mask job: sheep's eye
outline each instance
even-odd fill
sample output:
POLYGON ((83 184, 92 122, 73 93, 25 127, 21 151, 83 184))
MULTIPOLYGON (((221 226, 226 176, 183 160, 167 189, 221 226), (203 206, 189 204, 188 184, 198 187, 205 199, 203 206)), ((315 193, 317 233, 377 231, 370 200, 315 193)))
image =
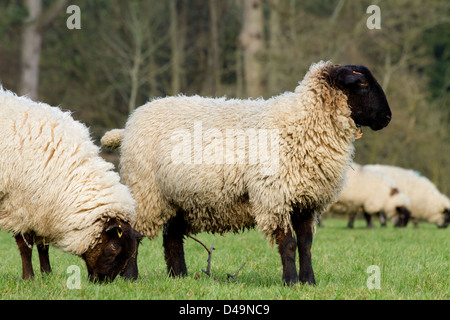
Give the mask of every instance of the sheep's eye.
POLYGON ((113 242, 110 246, 111 251, 112 249, 113 254, 117 254, 118 253, 120 248, 118 244, 114 243, 113 242))
POLYGON ((367 87, 368 85, 368 83, 366 79, 360 81, 359 80, 358 85, 362 87, 367 87))

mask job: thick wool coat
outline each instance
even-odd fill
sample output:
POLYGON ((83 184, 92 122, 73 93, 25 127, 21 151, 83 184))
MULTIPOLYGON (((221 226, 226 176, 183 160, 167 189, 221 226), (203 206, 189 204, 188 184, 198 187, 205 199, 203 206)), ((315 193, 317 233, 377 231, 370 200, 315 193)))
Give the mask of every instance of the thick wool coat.
POLYGON ((0 228, 18 234, 33 233, 36 237, 72 254, 81 255, 97 243, 106 221, 114 217, 133 224, 135 217, 135 203, 128 188, 120 183, 119 175, 113 171, 113 165, 103 160, 99 155, 99 149, 91 140, 87 127, 72 118, 69 112, 64 112, 59 108, 50 106, 44 103, 36 103, 25 97, 19 97, 8 91, 0 90, 0 228))

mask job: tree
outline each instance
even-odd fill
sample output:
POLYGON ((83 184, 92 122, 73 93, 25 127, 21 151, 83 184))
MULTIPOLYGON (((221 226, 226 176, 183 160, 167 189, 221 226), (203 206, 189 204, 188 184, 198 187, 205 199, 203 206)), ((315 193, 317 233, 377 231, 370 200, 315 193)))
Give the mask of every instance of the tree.
POLYGON ((171 66, 172 77, 171 86, 171 92, 173 96, 181 92, 181 59, 179 39, 178 15, 177 4, 177 0, 169 0, 170 22, 170 27, 171 47, 172 51, 171 66))
POLYGON ((202 94, 210 96, 217 95, 217 92, 220 91, 221 83, 220 65, 219 61, 220 49, 219 43, 218 8, 219 3, 218 0, 209 0, 209 12, 210 38, 207 55, 207 62, 206 73, 203 81, 202 90, 202 94))
POLYGON ((263 71, 263 62, 261 56, 264 50, 264 22, 262 0, 244 0, 244 7, 243 26, 239 38, 239 42, 243 49, 244 63, 244 76, 247 95, 256 98, 262 96, 264 92, 263 71))
POLYGON ((19 90, 19 94, 26 95, 33 100, 37 100, 38 96, 39 78, 39 64, 40 60, 43 35, 51 25, 61 11, 67 6, 68 0, 61 0, 54 2, 51 7, 44 11, 42 0, 26 0, 25 5, 29 14, 25 20, 22 34, 21 51, 21 73, 19 90))

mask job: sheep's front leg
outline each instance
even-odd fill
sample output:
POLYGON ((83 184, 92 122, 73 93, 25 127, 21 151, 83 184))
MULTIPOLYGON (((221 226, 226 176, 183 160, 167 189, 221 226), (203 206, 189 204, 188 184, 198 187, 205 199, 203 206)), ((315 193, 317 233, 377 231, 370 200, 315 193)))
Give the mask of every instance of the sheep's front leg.
POLYGON ((33 240, 33 236, 29 234, 19 234, 14 237, 18 246, 21 257, 22 265, 22 272, 23 270, 22 277, 24 279, 33 279, 34 275, 32 263, 32 254, 33 240))
POLYGON ((354 226, 354 221, 356 217, 356 213, 351 213, 349 217, 348 224, 348 228, 353 228, 354 226))
POLYGON ((366 212, 364 210, 364 216, 367 223, 367 224, 366 228, 370 229, 375 227, 373 223, 372 222, 372 216, 366 212))
POLYGON ((43 242, 37 245, 37 246, 39 257, 40 265, 40 269, 41 273, 51 273, 51 267, 49 259, 49 245, 47 245, 43 242))
POLYGON ((280 254, 283 268, 283 272, 282 279, 285 283, 285 284, 290 285, 298 282, 298 276, 295 263, 295 258, 297 246, 295 239, 292 236, 291 232, 286 233, 280 229, 277 229, 275 232, 276 241, 278 245, 278 249, 280 254))
POLYGON ((385 227, 386 226, 387 218, 386 214, 384 210, 382 210, 378 212, 379 217, 380 221, 380 225, 383 227, 385 227))
POLYGON ((305 210, 293 215, 292 220, 295 232, 296 232, 300 266, 299 271, 299 279, 301 283, 305 283, 315 285, 315 280, 311 258, 311 249, 315 227, 315 223, 314 212, 311 210, 305 210))
POLYGON ((183 212, 178 212, 176 216, 171 218, 164 226, 163 235, 163 243, 165 259, 167 267, 168 274, 173 277, 180 276, 187 276, 187 269, 185 261, 184 250, 183 244, 184 238, 187 228, 187 224, 183 216, 183 212))

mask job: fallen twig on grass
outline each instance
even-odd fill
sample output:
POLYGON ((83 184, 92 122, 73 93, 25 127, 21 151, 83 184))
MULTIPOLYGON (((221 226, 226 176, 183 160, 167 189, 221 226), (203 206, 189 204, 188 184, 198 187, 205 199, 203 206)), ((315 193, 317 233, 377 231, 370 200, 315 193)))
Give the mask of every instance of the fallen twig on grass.
MULTIPOLYGON (((213 242, 210 249, 203 243, 199 240, 192 236, 188 235, 187 237, 188 237, 194 240, 203 246, 208 253, 207 266, 207 270, 201 269, 204 273, 210 277, 212 276, 211 273, 211 263, 212 253, 214 249, 215 251, 214 244, 213 242)), ((237 281, 236 277, 245 265, 246 263, 245 261, 244 264, 233 274, 227 273, 227 279, 233 279, 234 282, 238 282, 237 281)), ((216 281, 221 282, 220 280, 214 277, 212 278, 216 281)))
POLYGON ((237 282, 236 276, 238 275, 238 274, 246 264, 246 262, 243 263, 243 264, 233 275, 229 273, 227 273, 228 279, 231 278, 236 282, 237 282))

